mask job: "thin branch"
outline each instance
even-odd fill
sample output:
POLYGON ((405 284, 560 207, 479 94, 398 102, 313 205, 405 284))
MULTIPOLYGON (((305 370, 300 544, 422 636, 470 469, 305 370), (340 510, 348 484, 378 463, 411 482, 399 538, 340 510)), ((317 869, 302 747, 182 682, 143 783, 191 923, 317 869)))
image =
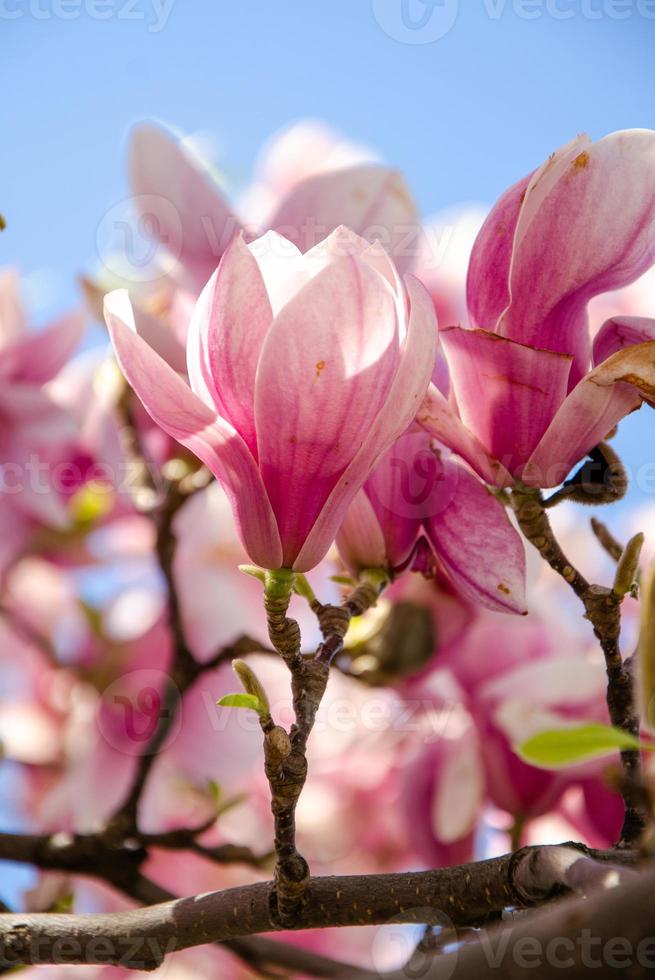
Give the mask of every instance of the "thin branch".
MULTIPOLYGON (((555 537, 539 490, 516 484, 512 494, 512 501, 518 524, 527 540, 537 549, 544 559, 570 586, 580 599, 604 654, 608 681, 607 692, 607 705, 612 724, 636 737, 639 733, 639 720, 636 712, 632 677, 629 664, 623 662, 619 645, 622 595, 611 589, 589 583, 568 559, 555 537)), ((622 785, 625 814, 621 837, 621 844, 630 845, 640 837, 646 824, 646 819, 641 790, 641 760, 638 750, 625 750, 620 753, 625 778, 622 785)))
POLYGON ((270 641, 290 670, 295 721, 288 733, 281 727, 273 724, 269 716, 260 719, 264 737, 265 772, 269 783, 275 832, 274 839, 276 857, 274 893, 272 899, 277 921, 283 926, 292 927, 300 914, 310 879, 309 866, 296 847, 295 815, 297 804, 307 777, 306 747, 326 688, 331 663, 341 650, 351 618, 364 612, 375 603, 387 580, 379 574, 364 575, 361 582, 344 600, 341 606, 323 605, 313 599, 312 604, 324 637, 314 657, 306 658, 301 655, 301 636, 297 621, 286 617, 293 588, 293 573, 281 570, 266 574, 264 598, 270 641))
POLYGON ((612 534, 604 523, 592 516, 590 523, 594 534, 601 545, 607 553, 614 561, 618 562, 623 553, 623 547, 619 542, 612 534))

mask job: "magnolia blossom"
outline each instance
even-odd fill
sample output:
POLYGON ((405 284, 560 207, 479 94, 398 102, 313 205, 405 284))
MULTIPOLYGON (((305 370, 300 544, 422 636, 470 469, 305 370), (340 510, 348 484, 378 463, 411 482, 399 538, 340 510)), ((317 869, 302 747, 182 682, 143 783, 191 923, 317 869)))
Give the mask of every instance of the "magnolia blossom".
POLYGON ((417 848, 426 862, 458 863, 473 856, 476 831, 484 827, 485 809, 494 805, 522 823, 555 811, 568 787, 584 786, 587 807, 582 819, 597 843, 611 844, 616 830, 616 796, 603 789, 602 772, 606 761, 596 761, 557 771, 544 770, 524 762, 515 751, 530 736, 585 721, 608 722, 605 694, 606 679, 602 660, 571 643, 560 653, 561 639, 540 619, 511 619, 483 612, 459 641, 436 656, 432 671, 405 685, 403 693, 408 703, 421 705, 425 723, 411 749, 408 765, 402 769, 403 805, 417 848), (600 810, 592 815, 593 800, 600 810))
POLYGON ((80 467, 76 466, 78 430, 74 417, 58 403, 46 386, 60 371, 79 342, 83 328, 83 318, 78 312, 65 315, 41 331, 29 332, 19 295, 17 277, 11 270, 0 274, 0 518, 2 522, 0 549, 0 567, 4 567, 17 555, 33 527, 40 524, 63 527, 70 521, 66 499, 71 487, 68 479, 87 462, 79 458, 80 467))
POLYGON ((292 567, 300 572, 312 568, 324 557, 353 498, 374 465, 411 421, 427 388, 435 353, 436 323, 429 297, 418 281, 408 275, 405 293, 392 262, 383 250, 342 229, 303 257, 293 244, 272 232, 247 247, 242 237, 235 239, 199 298, 190 326, 187 351, 190 388, 136 333, 126 291, 115 291, 105 299, 106 318, 121 367, 153 419, 206 463, 223 484, 229 496, 245 548, 253 561, 266 568, 292 567))
POLYGON ((524 548, 503 507, 466 467, 433 447, 427 432, 407 431, 385 455, 353 502, 339 532, 337 543, 342 557, 352 569, 383 567, 393 571, 412 565, 414 569, 433 576, 437 570, 446 573, 462 595, 495 610, 525 613, 525 559, 524 548))
MULTIPOLYGON (((294 140, 287 134, 284 144, 272 147, 262 171, 265 183, 273 187, 262 199, 262 208, 255 223, 260 232, 267 229, 278 231, 305 252, 330 235, 342 223, 369 239, 379 239, 399 264, 407 266, 408 242, 420 225, 416 208, 401 174, 379 163, 363 162, 361 151, 332 153, 332 139, 323 132, 320 137, 324 164, 314 158, 320 153, 314 136, 296 131, 294 140), (313 143, 311 162, 298 166, 298 143, 302 147, 305 160, 307 143, 313 143)), ((143 124, 134 131, 130 151, 130 172, 135 204, 154 237, 178 258, 191 288, 202 288, 235 235, 247 228, 225 199, 210 167, 190 145, 159 125, 143 124)))
POLYGON ((645 402, 655 403, 655 320, 622 316, 606 321, 592 343, 586 308, 591 297, 635 281, 655 260, 655 131, 636 130, 615 133, 593 144, 582 136, 553 154, 543 166, 507 191, 495 205, 476 240, 468 271, 468 306, 472 327, 451 326, 440 334, 450 370, 451 402, 433 385, 419 418, 426 428, 469 461, 485 479, 509 486, 517 478, 532 486, 556 486, 576 462, 602 441, 619 420, 645 402))

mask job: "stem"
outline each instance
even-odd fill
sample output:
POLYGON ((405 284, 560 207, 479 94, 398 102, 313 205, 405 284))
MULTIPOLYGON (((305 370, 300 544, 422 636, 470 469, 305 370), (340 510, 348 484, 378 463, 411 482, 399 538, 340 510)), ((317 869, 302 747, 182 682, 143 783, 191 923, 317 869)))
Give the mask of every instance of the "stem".
POLYGON ((326 688, 331 662, 341 650, 351 618, 361 614, 374 604, 389 578, 383 573, 372 571, 363 574, 360 583, 339 607, 322 605, 310 595, 310 602, 319 620, 324 639, 313 659, 301 656, 301 638, 298 624, 287 616, 288 606, 296 583, 294 573, 288 569, 266 572, 264 598, 270 640, 290 670, 295 721, 289 732, 267 720, 263 721, 265 769, 271 792, 271 808, 274 820, 276 863, 272 902, 277 922, 288 928, 293 928, 301 913, 310 879, 309 866, 297 849, 295 816, 298 801, 307 777, 306 748, 326 688))
MULTIPOLYGON (((586 617, 591 623, 604 655, 608 681, 606 697, 611 724, 636 737, 639 735, 639 720, 635 707, 633 679, 628 664, 623 662, 619 645, 622 596, 610 589, 589 583, 571 563, 556 540, 539 490, 516 484, 512 494, 512 501, 518 524, 527 540, 536 548, 544 559, 570 586, 583 603, 586 617)), ((638 750, 623 750, 620 754, 625 779, 621 782, 624 805, 624 819, 619 844, 625 846, 632 844, 640 837, 646 825, 646 815, 641 796, 641 758, 638 750)))

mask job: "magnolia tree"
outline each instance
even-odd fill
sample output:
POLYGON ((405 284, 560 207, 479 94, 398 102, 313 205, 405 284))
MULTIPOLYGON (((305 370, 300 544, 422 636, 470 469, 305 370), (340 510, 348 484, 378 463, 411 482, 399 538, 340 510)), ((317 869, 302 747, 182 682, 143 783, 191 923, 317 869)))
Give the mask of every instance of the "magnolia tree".
POLYGON ((115 249, 83 281, 86 307, 37 332, 27 328, 13 272, 0 280, 2 484, 0 503, 3 820, 0 854, 7 875, 0 924, 1 971, 24 967, 69 977, 167 968, 171 976, 401 978, 545 977, 655 971, 652 726, 655 721, 655 549, 624 517, 588 523, 578 505, 608 505, 624 496, 629 479, 611 441, 624 416, 655 401, 655 328, 651 266, 655 265, 655 132, 617 132, 595 143, 579 136, 503 194, 486 217, 462 211, 422 225, 401 175, 314 123, 287 131, 269 146, 238 209, 227 203, 211 170, 188 142, 153 124, 135 129, 129 154, 134 224, 116 222, 115 249), (78 345, 86 319, 105 322, 112 343, 78 345), (31 886, 17 898, 16 864, 32 867, 31 886))

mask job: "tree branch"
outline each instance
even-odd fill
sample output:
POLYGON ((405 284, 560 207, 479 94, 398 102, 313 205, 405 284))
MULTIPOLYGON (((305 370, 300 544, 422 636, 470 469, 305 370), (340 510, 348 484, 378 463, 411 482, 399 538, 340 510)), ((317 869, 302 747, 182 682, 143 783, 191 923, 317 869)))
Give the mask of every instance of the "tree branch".
MULTIPOLYGON (((539 490, 516 484, 512 493, 512 501, 518 524, 527 540, 537 549, 544 559, 570 586, 583 603, 586 617, 590 622, 604 654, 608 681, 607 692, 607 705, 612 724, 638 738, 639 733, 639 720, 636 712, 632 678, 628 663, 623 662, 619 645, 622 595, 611 589, 589 583, 571 563, 556 540, 539 490)), ((640 837, 646 824, 641 788, 641 760, 638 750, 622 750, 621 760, 625 777, 622 786, 625 813, 620 843, 630 845, 640 837)))
MULTIPOLYGON (((506 907, 528 907, 545 902, 570 889, 574 878, 578 889, 591 890, 602 885, 617 885, 627 891, 634 887, 623 864, 618 865, 616 853, 610 852, 611 858, 569 845, 546 848, 526 848, 515 854, 463 866, 424 872, 315 878, 310 881, 294 929, 425 921, 426 909, 437 910, 455 925, 473 925, 506 907)), ((231 940, 283 928, 271 902, 275 883, 266 882, 168 902, 133 911, 110 914, 0 914, 0 949, 7 963, 111 963, 134 969, 155 969, 170 952, 216 941, 231 940)), ((652 888, 655 884, 655 871, 636 878, 647 877, 652 888)))

